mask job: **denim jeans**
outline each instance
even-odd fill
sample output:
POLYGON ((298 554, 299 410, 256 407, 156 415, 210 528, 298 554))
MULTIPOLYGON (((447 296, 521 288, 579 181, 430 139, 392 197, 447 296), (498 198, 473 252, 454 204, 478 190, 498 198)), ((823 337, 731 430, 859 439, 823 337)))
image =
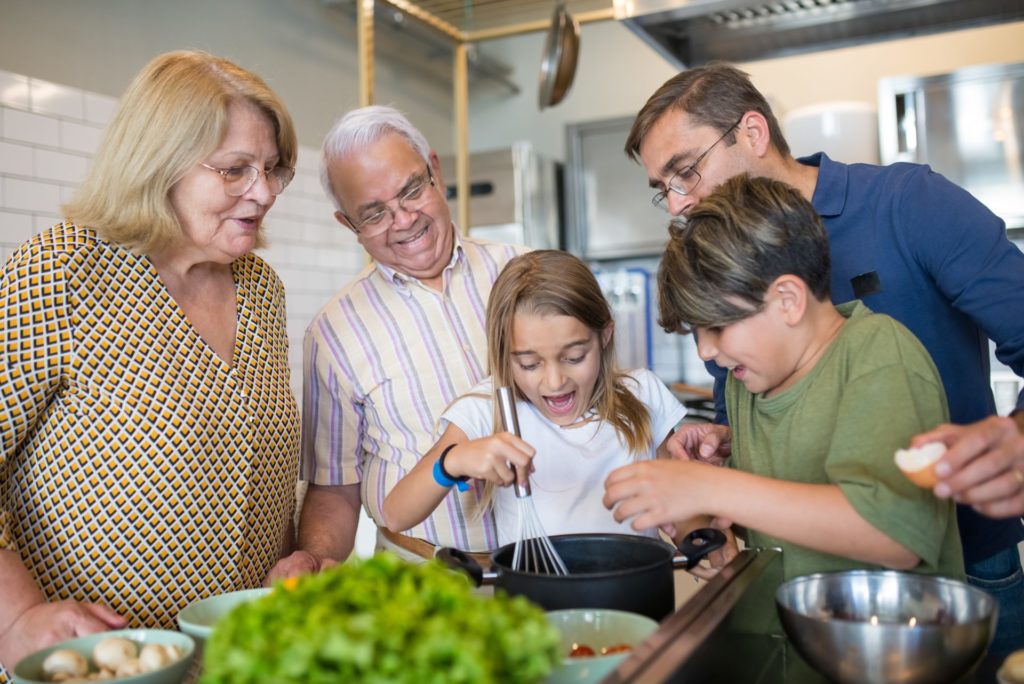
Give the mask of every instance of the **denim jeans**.
POLYGON ((969 584, 987 592, 997 600, 999 608, 996 636, 989 650, 989 654, 1001 660, 1012 651, 1024 648, 1024 573, 1016 544, 981 561, 968 565, 966 569, 969 584))

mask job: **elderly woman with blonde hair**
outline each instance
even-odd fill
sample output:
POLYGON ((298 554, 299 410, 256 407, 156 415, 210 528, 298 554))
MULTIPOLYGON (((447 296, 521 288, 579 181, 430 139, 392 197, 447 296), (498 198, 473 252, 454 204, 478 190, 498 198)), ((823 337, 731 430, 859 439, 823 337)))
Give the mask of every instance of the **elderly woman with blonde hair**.
POLYGON ((299 414, 289 386, 283 286, 274 271, 251 251, 262 244, 262 219, 293 177, 297 143, 291 119, 280 100, 259 77, 224 59, 197 50, 162 54, 146 66, 129 87, 98 151, 90 174, 63 211, 67 219, 30 239, 7 262, 0 276, 0 396, 0 637, 0 662, 13 666, 22 655, 66 638, 128 625, 173 628, 177 610, 200 597, 260 585, 291 539, 299 442, 299 414))

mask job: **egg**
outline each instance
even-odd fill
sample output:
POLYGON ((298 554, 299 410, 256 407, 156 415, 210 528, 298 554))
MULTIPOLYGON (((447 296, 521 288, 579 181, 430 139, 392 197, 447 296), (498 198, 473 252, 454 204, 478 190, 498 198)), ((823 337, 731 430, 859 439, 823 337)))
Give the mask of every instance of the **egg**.
POLYGON ((902 449, 896 450, 895 459, 896 464, 907 478, 920 487, 931 488, 937 484, 938 479, 934 469, 934 465, 946 451, 946 446, 939 442, 932 442, 916 448, 902 449))
POLYGON ((998 673, 1001 682, 1006 682, 1006 684, 1024 684, 1024 650, 1019 650, 1010 654, 1003 663, 1001 668, 998 673))
POLYGON ((89 669, 88 661, 79 653, 70 649, 58 649, 48 655, 42 664, 42 671, 47 678, 54 681, 67 679, 86 675, 89 669))

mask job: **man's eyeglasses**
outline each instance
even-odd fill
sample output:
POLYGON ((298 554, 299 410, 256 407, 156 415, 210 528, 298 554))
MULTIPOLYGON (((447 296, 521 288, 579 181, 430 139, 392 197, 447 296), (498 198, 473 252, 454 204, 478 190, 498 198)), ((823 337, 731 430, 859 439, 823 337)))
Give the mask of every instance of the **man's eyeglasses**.
POLYGON ((346 214, 342 212, 354 232, 367 238, 371 238, 387 232, 394 223, 396 209, 390 207, 391 202, 397 202, 398 208, 407 213, 415 213, 423 209, 432 197, 426 192, 428 188, 436 185, 430 169, 427 165, 425 176, 416 177, 410 180, 399 194, 386 201, 376 205, 359 221, 354 220, 346 214))
POLYGON ((200 162, 200 165, 221 175, 224 182, 225 192, 230 196, 238 197, 244 195, 255 183, 260 174, 265 175, 270 193, 279 196, 295 176, 295 168, 276 166, 268 172, 251 165, 244 165, 225 168, 219 168, 200 162))
POLYGON ((678 171, 669 179, 666 189, 655 194, 652 198, 652 203, 657 207, 668 211, 668 193, 673 192, 682 196, 690 194, 700 182, 701 176, 697 169, 699 165, 712 150, 742 122, 743 117, 741 117, 689 165, 678 171))

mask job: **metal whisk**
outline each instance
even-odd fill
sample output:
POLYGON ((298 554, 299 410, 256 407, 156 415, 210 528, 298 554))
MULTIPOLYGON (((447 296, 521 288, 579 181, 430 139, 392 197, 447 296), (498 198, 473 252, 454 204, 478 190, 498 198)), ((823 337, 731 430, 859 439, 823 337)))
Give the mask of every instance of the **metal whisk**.
MULTIPOLYGON (((512 569, 516 571, 540 574, 568 575, 566 567, 544 530, 532 498, 528 476, 521 485, 518 479, 514 485, 517 501, 517 511, 518 515, 512 564, 512 569)), ((497 392, 501 417, 504 430, 521 437, 513 393, 509 387, 500 387, 497 392)))

